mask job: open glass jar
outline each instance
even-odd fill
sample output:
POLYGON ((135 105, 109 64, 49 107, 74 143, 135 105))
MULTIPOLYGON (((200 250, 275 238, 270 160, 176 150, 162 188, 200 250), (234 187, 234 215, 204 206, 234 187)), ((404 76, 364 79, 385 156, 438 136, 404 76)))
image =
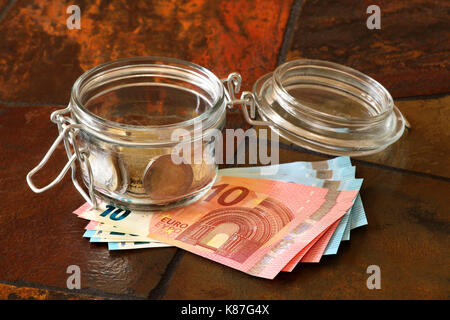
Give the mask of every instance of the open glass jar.
POLYGON ((85 199, 96 207, 98 197, 132 208, 151 210, 161 210, 188 204, 202 196, 214 183, 217 171, 215 133, 224 127, 227 107, 240 105, 245 119, 252 125, 267 125, 275 132, 296 144, 320 152, 338 155, 357 155, 373 153, 383 149, 398 139, 403 132, 405 120, 393 103, 391 96, 379 83, 355 70, 329 62, 310 60, 296 60, 281 65, 272 73, 261 77, 255 84, 252 92, 243 92, 239 100, 234 95, 239 91, 241 79, 239 74, 233 73, 221 80, 208 70, 195 64, 170 58, 144 57, 114 61, 89 70, 78 79, 73 86, 69 107, 52 113, 51 120, 57 124, 60 134, 39 165, 27 174, 27 181, 34 192, 43 192, 60 181, 68 170, 72 168, 72 179, 75 186, 85 199), (60 142, 64 142, 69 161, 54 181, 42 188, 37 188, 32 181, 32 175, 43 167, 60 142), (81 169, 82 178, 88 190, 88 195, 78 182, 76 172, 76 159, 81 169), (257 112, 262 120, 256 120, 257 112))

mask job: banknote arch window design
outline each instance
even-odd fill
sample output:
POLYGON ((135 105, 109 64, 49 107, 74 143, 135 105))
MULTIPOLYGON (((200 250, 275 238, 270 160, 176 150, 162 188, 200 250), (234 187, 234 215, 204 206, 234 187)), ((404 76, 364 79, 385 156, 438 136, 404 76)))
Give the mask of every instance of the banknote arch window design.
MULTIPOLYGON (((271 128, 271 156, 267 156, 267 139, 256 139, 260 157, 265 164, 277 164, 278 135, 308 149, 334 155, 360 155, 374 153, 387 147, 402 135, 406 121, 394 104, 391 96, 381 84, 356 70, 330 62, 313 60, 295 60, 281 65, 273 72, 261 77, 255 84, 251 92, 243 91, 238 99, 242 79, 238 73, 230 73, 227 78, 221 79, 207 69, 189 62, 164 57, 140 57, 114 61, 95 67, 79 77, 73 86, 68 107, 51 113, 51 121, 58 125, 59 135, 41 162, 27 176, 27 181, 34 192, 43 192, 58 183, 71 168, 74 186, 92 206, 96 207, 98 198, 115 203, 125 208, 158 210, 187 205, 203 196, 215 182, 218 164, 234 155, 235 149, 224 133, 227 108, 240 108, 247 124, 271 128), (42 168, 60 143, 64 144, 68 161, 54 181, 42 188, 36 187, 32 180, 33 174, 42 168), (81 171, 81 184, 77 173, 77 160, 81 171)), ((216 245, 227 236, 227 232, 209 240, 216 245)), ((247 131, 241 130, 239 134, 246 135, 247 131)), ((234 141, 236 133, 231 132, 234 141)))
POLYGON ((253 208, 235 206, 231 207, 226 207, 213 210, 203 216, 201 221, 195 223, 183 231, 176 239, 192 245, 200 246, 210 250, 221 256, 234 260, 241 263, 245 261, 259 248, 275 235, 287 224, 294 218, 294 213, 286 206, 281 202, 274 198, 268 197, 259 204, 253 208))

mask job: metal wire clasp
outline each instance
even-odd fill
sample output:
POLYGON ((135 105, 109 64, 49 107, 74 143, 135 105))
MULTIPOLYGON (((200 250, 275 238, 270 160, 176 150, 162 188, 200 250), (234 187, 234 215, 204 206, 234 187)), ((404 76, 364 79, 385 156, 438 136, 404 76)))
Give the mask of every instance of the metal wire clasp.
POLYGON ((229 99, 229 102, 227 103, 227 107, 232 108, 233 106, 231 102, 236 100, 236 93, 239 93, 241 87, 242 79, 241 75, 236 72, 234 72, 229 74, 227 78, 221 80, 224 85, 226 85, 227 90, 225 90, 227 95, 229 99))
POLYGON ((72 181, 78 191, 89 204, 95 208, 97 208, 97 201, 94 192, 94 188, 92 170, 88 158, 88 151, 83 149, 80 150, 76 142, 76 136, 82 128, 82 124, 77 124, 70 118, 64 116, 62 115, 70 111, 70 107, 53 112, 50 118, 52 122, 57 123, 59 134, 56 139, 43 158, 40 163, 27 174, 26 180, 30 188, 36 193, 41 193, 53 187, 62 180, 70 167, 72 170, 72 181), (36 187, 32 179, 34 174, 44 167, 61 141, 64 141, 65 149, 68 157, 68 161, 55 179, 45 186, 41 188, 36 187), (78 182, 76 175, 76 167, 75 160, 77 159, 81 162, 80 163, 85 164, 89 179, 88 184, 89 195, 88 196, 78 182), (70 147, 71 145, 74 151, 73 153, 70 147))
POLYGON ((241 74, 234 72, 229 74, 227 78, 221 80, 227 87, 229 100, 227 104, 227 108, 232 108, 236 105, 241 105, 242 112, 245 120, 251 125, 267 125, 266 121, 261 121, 255 120, 256 116, 256 108, 257 106, 256 99, 253 93, 246 91, 242 92, 240 99, 236 98, 236 93, 239 93, 241 87, 242 79, 241 74), (250 115, 247 109, 248 106, 250 110, 250 115))

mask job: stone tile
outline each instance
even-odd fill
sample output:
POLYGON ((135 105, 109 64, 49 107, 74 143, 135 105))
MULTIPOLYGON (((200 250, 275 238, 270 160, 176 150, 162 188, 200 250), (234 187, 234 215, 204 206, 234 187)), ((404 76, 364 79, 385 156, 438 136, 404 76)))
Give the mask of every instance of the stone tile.
POLYGON ((0 0, 0 12, 6 7, 9 1, 10 0, 0 0))
POLYGON ((76 294, 77 290, 71 293, 67 292, 54 290, 29 287, 20 287, 12 285, 0 283, 0 299, 5 300, 50 300, 78 300, 97 299, 97 297, 76 294))
MULTIPOLYGON (((57 131, 49 119, 50 113, 55 108, 39 107, 0 107, 1 120, 0 127, 0 196, 2 204, 0 219, 1 232, 0 241, 5 244, 0 250, 0 282, 4 281, 12 284, 26 282, 28 287, 33 284, 68 290, 65 284, 69 275, 66 271, 69 265, 78 265, 81 270, 81 288, 80 295, 103 296, 107 294, 122 295, 132 298, 145 298, 148 294, 159 282, 176 249, 172 248, 162 248, 122 252, 110 252, 105 245, 93 244, 81 236, 88 221, 77 218, 71 212, 85 202, 72 185, 69 175, 54 188, 44 193, 36 194, 31 191, 26 183, 25 176, 41 159, 56 137, 57 131)), ((35 177, 36 185, 41 186, 53 179, 67 160, 62 145, 46 168, 35 177)))
POLYGON ((301 58, 328 60, 352 67, 376 79, 388 89, 394 97, 415 96, 450 92, 450 61, 448 53, 450 49, 450 42, 443 40, 449 38, 449 22, 450 4, 444 1, 430 0, 372 1, 368 0, 360 1, 349 0, 341 1, 309 0, 304 2, 295 30, 287 60, 301 58), (366 21, 369 16, 366 12, 367 7, 376 3, 381 8, 381 29, 369 30, 366 25, 366 21))
POLYGON ((77 77, 90 68, 113 59, 136 56, 168 56, 194 62, 210 69, 220 77, 225 77, 229 72, 238 71, 243 75, 245 89, 249 89, 258 77, 274 69, 281 44, 292 1, 261 0, 229 1, 181 0, 133 2, 123 0, 111 2, 78 1, 81 12, 81 30, 69 30, 66 25, 66 8, 73 3, 69 1, 55 1, 35 2, 31 0, 16 2, 0 26, 0 32, 3 36, 0 45, 0 100, 7 101, 58 103, 63 104, 68 102, 71 88, 77 77))
POLYGON ((395 143, 386 149, 374 155, 355 158, 362 160, 385 165, 392 167, 415 171, 450 178, 450 163, 448 159, 450 152, 450 134, 449 130, 450 116, 450 95, 440 98, 421 100, 397 101, 396 104, 411 124, 412 128, 405 131, 404 135, 395 143))

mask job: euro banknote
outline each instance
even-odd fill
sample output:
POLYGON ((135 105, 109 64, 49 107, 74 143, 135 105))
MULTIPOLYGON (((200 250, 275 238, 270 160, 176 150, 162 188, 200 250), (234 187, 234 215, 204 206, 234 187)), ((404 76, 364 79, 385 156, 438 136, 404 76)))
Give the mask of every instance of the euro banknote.
MULTIPOLYGON (((277 175, 266 176, 266 178, 309 185, 325 187, 325 181, 317 177, 319 176, 325 176, 332 178, 344 180, 345 177, 354 177, 355 172, 354 167, 337 168, 333 170, 323 170, 301 169, 301 167, 306 167, 307 162, 297 162, 300 166, 299 170, 290 176, 286 170, 284 164, 280 165, 281 169, 277 175)), ((252 178, 264 178, 258 174, 251 172, 247 172, 255 168, 259 171, 258 167, 251 167, 247 168, 232 168, 219 170, 220 175, 245 177, 252 178)), ((118 227, 109 223, 100 223, 96 221, 92 221, 84 228, 91 230, 118 232, 123 232, 128 230, 117 229, 118 227)), ((336 164, 339 163, 348 164, 348 161, 343 161, 347 157, 339 157, 340 161, 325 161, 324 163, 336 164)), ((344 190, 349 185, 349 181, 344 184, 344 190)))
MULTIPOLYGON (((353 177, 355 172, 354 167, 335 168, 333 173, 328 170, 297 169, 289 163, 290 170, 294 170, 294 175, 283 178, 283 175, 287 175, 291 171, 286 171, 284 168, 287 164, 280 164, 279 174, 270 176, 271 179, 278 179, 311 185, 318 185, 323 186, 324 182, 314 178, 321 177, 326 177, 338 179, 343 179, 353 177)), ((335 254, 345 231, 350 231, 345 226, 349 218, 350 214, 346 213, 340 224, 340 228, 336 228, 336 222, 328 231, 312 249, 311 251, 302 258, 302 262, 318 262, 323 254, 335 254)), ((258 177, 259 174, 248 173, 249 169, 255 169, 254 168, 235 168, 220 170, 220 174, 241 176, 254 177, 258 177)), ((91 221, 85 229, 101 231, 117 231, 117 227, 107 224, 91 221)), ((117 234, 111 239, 107 238, 103 232, 102 237, 92 236, 90 242, 103 242, 114 241, 133 242, 127 237, 121 237, 117 234)), ((151 241, 147 247, 139 243, 138 249, 146 247, 150 248, 157 247, 152 245, 158 241, 151 241)), ((126 247, 121 247, 121 249, 133 249, 132 243, 128 243, 126 247)), ((344 162, 340 162, 349 165, 348 161, 344 162)), ((91 233, 87 233, 83 236, 91 235, 91 233)), ((362 212, 364 219, 365 217, 364 212, 362 212)), ((111 248, 117 249, 115 246, 111 248)))
MULTIPOLYGON (((319 262, 322 255, 336 254, 341 241, 349 239, 350 232, 350 228, 355 228, 367 224, 367 220, 359 193, 353 207, 345 215, 340 222, 336 222, 322 238, 311 248, 310 252, 302 252, 282 270, 287 271, 292 271, 293 267, 299 262, 319 262), (354 220, 354 224, 349 222, 354 220)), ((277 174, 261 176, 256 172, 260 172, 260 168, 256 167, 250 168, 243 167, 220 170, 220 174, 227 175, 241 176, 259 178, 267 178, 311 185, 318 185, 322 186, 327 183, 331 185, 331 181, 318 180, 313 178, 320 177, 327 177, 340 180, 354 178, 355 172, 354 167, 337 168, 333 170, 318 170, 318 171, 302 169, 302 165, 296 166, 297 163, 278 164, 277 174), (349 168, 353 168, 350 172, 349 168)), ((348 166, 351 162, 345 162, 348 166)), ((359 189, 360 186, 355 186, 359 189)))
POLYGON ((90 242, 104 242, 115 241, 113 242, 121 241, 130 242, 141 241, 145 241, 150 243, 149 247, 158 247, 153 245, 160 242, 152 239, 143 238, 138 235, 134 234, 130 234, 121 232, 119 228, 115 225, 102 223, 97 221, 92 220, 86 225, 85 230, 86 230, 82 237, 90 238, 90 242))
POLYGON ((90 238, 90 242, 98 242, 121 241, 131 242, 144 241, 149 241, 149 239, 145 237, 133 234, 129 234, 115 231, 114 232, 98 230, 86 230, 82 237, 90 238))
POLYGON ((259 175, 266 175, 277 174, 285 172, 293 172, 293 170, 331 170, 351 166, 351 162, 349 156, 341 156, 329 160, 308 162, 301 161, 286 163, 281 166, 278 164, 265 166, 253 167, 247 167, 248 173, 255 173, 259 175))
POLYGON ((101 203, 98 211, 85 204, 75 212, 82 218, 115 225, 124 232, 142 235, 169 244, 173 245, 231 267, 256 276, 272 279, 293 257, 330 226, 343 216, 352 205, 358 190, 334 190, 274 180, 236 177, 219 176, 215 184, 204 198, 192 205, 169 211, 152 213, 127 210, 101 203))
MULTIPOLYGON (((284 164, 280 164, 279 173, 274 175, 259 176, 253 173, 248 173, 247 168, 236 168, 221 170, 220 169, 219 174, 237 176, 258 178, 262 179, 266 178, 315 186, 338 188, 345 190, 354 190, 360 188, 362 180, 355 179, 351 179, 347 175, 345 180, 335 181, 318 179, 313 177, 314 171, 296 170, 295 167, 289 164, 290 169, 292 172, 284 170, 284 164)), ((362 221, 361 214, 365 219, 365 215, 360 197, 359 194, 355 202, 355 208, 350 210, 343 219, 343 223, 339 225, 338 231, 331 244, 327 254, 332 254, 337 252, 337 249, 342 239, 344 231, 346 230, 348 219, 352 213, 358 215, 358 221, 362 221)), ((336 179, 345 179, 343 176, 339 175, 340 171, 344 176, 346 172, 338 169, 332 174, 325 174, 328 170, 317 171, 319 175, 325 175, 332 176, 336 179)))
POLYGON ((127 250, 136 249, 155 248, 172 247, 172 245, 163 243, 161 242, 119 242, 109 241, 108 244, 108 249, 111 250, 127 250))
MULTIPOLYGON (((362 202, 359 200, 361 210, 361 215, 353 215, 345 214, 339 224, 339 228, 336 227, 338 221, 328 228, 326 233, 318 239, 316 239, 308 245, 309 251, 302 250, 297 256, 301 258, 300 262, 318 262, 323 254, 336 254, 340 241, 348 239, 350 228, 350 224, 346 225, 351 216, 351 221, 357 221, 351 224, 352 229, 361 225, 368 224, 363 211, 362 202), (344 230, 347 235, 344 235, 344 230)), ((331 173, 327 170, 317 170, 296 168, 292 163, 287 165, 289 168, 288 172, 284 169, 287 164, 280 164, 281 170, 276 170, 280 173, 269 178, 276 179, 283 175, 290 175, 287 181, 291 180, 297 182, 314 185, 322 185, 324 181, 310 180, 305 178, 312 178, 323 177, 337 179, 344 179, 354 176, 354 167, 337 168, 331 173), (292 175, 291 170, 294 170, 296 174, 292 175)), ((127 237, 120 238, 117 234, 111 240, 103 235, 103 237, 92 237, 91 242, 110 242, 114 240, 126 242, 126 246, 117 246, 118 242, 108 246, 111 250, 143 248, 154 248, 156 241, 146 243, 130 241, 127 237)), ((228 174, 234 174, 238 176, 241 171, 252 177, 256 177, 260 174, 247 173, 249 169, 255 171, 255 167, 250 168, 231 168, 219 171, 228 174)), ((118 229, 114 226, 96 222, 92 220, 86 229, 94 229, 108 231, 116 230, 118 229)), ((282 270, 290 272, 293 268, 292 261, 282 270)), ((344 165, 351 165, 346 161, 344 165)), ((356 201, 354 206, 355 210, 357 206, 356 201)), ((163 246, 170 246, 166 244, 163 246)))
MULTIPOLYGON (((272 165, 279 167, 277 170, 277 174, 261 176, 257 173, 261 171, 261 167, 245 167, 224 169, 219 171, 221 175, 234 175, 239 176, 242 174, 247 177, 262 178, 277 179, 311 185, 323 186, 324 181, 320 181, 307 178, 317 178, 327 176, 329 180, 343 180, 353 178, 355 171, 341 171, 342 168, 337 167, 337 168, 331 170, 335 171, 331 174, 325 170, 315 170, 305 169, 309 171, 307 174, 304 169, 305 165, 301 162, 295 162, 286 164, 272 165), (350 176, 346 174, 350 172, 350 176)), ((352 213, 351 226, 345 230, 345 234, 344 239, 349 239, 349 230, 368 224, 367 221, 364 209, 360 196, 358 195, 353 208, 352 213)), ((348 157, 340 157, 331 160, 340 159, 340 161, 331 162, 348 166, 352 166, 348 157)), ((333 247, 334 248, 327 248, 326 254, 333 254, 337 248, 333 247)), ((346 227, 346 221, 337 228, 343 232, 346 227)))
POLYGON ((320 170, 296 168, 291 163, 275 165, 271 166, 271 167, 280 169, 274 170, 278 173, 270 174, 268 173, 264 175, 260 174, 260 171, 265 167, 256 167, 262 169, 260 170, 253 170, 255 167, 240 167, 221 169, 221 175, 233 176, 237 173, 244 172, 249 177, 265 179, 271 179, 274 177, 288 177, 293 181, 304 178, 313 178, 325 180, 341 180, 350 179, 355 177, 356 169, 354 166, 350 166, 331 169, 320 169, 320 170))

